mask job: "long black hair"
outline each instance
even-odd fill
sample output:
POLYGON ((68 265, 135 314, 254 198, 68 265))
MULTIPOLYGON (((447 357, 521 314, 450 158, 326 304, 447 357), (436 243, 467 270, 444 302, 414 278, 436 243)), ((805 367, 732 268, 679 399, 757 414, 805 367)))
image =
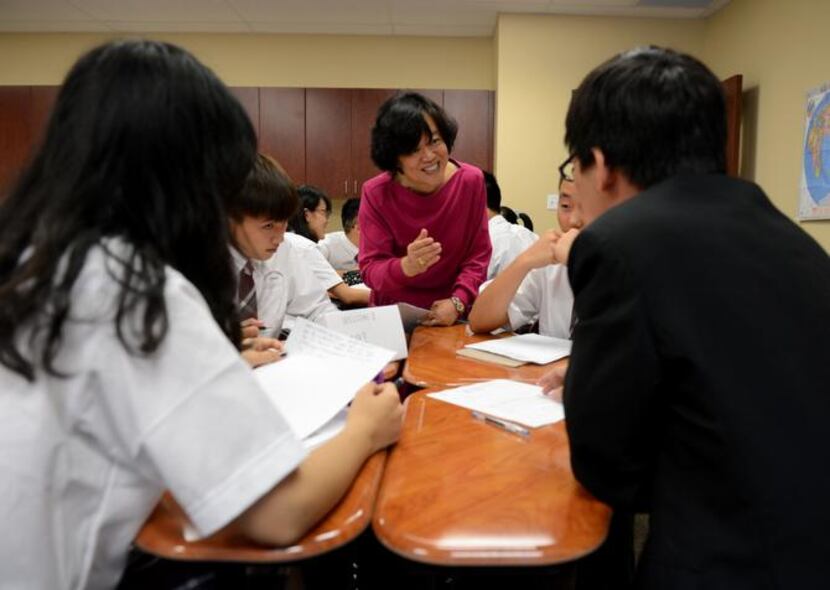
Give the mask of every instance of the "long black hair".
POLYGON ((297 188, 297 192, 300 202, 300 206, 294 214, 288 221, 288 228, 293 232, 317 243, 320 239, 311 229, 305 216, 306 212, 314 212, 322 201, 325 205, 329 215, 332 210, 332 203, 330 198, 320 189, 314 186, 308 185, 301 185, 297 188))
POLYGON ((7 200, 0 205, 0 363, 33 381, 37 363, 51 374, 57 374, 54 363, 71 305, 70 292, 91 248, 109 237, 119 237, 131 246, 129 259, 122 262, 105 251, 106 256, 124 269, 116 278, 120 284, 115 322, 119 340, 130 352, 147 354, 156 350, 169 329, 164 294, 166 264, 178 270, 201 291, 217 323, 236 345, 241 336, 234 301, 235 282, 228 250, 228 223, 224 204, 239 190, 253 163, 257 145, 253 129, 241 106, 216 76, 187 52, 171 44, 149 41, 109 42, 80 57, 61 87, 42 145, 7 200), (23 324, 35 325, 30 337, 43 336, 29 358, 18 337, 23 324), (134 313, 140 314, 138 323, 126 321, 134 313))

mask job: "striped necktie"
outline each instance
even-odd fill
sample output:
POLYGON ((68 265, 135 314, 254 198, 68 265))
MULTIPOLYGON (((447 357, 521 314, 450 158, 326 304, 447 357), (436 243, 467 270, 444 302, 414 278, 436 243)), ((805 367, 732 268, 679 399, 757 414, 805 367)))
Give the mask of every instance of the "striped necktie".
POLYGON ((240 319, 243 320, 250 318, 257 318, 258 311, 257 308, 257 302, 255 286, 253 276, 253 265, 249 259, 241 270, 239 276, 238 295, 240 319))

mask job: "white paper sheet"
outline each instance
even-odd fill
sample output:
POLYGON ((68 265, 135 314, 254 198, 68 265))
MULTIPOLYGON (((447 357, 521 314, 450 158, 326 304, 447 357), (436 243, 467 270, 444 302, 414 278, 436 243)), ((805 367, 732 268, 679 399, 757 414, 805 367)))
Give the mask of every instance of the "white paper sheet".
POLYGON ((516 336, 486 341, 468 345, 464 348, 480 350, 522 361, 538 364, 546 364, 570 355, 571 349, 571 340, 543 336, 536 334, 524 334, 516 336))
POLYGON ((533 428, 555 423, 565 418, 562 404, 543 394, 540 386, 509 380, 493 380, 427 394, 433 398, 533 428))
POLYGON ((333 330, 350 336, 356 339, 373 344, 394 351, 395 355, 392 360, 400 360, 407 357, 407 346, 400 313, 397 305, 391 305, 343 311, 339 313, 326 315, 321 318, 320 323, 333 330))
POLYGON ((286 357, 279 362, 263 366, 255 371, 256 377, 270 398, 298 437, 303 440, 328 422, 351 401, 358 389, 380 373, 393 356, 393 352, 349 337, 312 323, 299 317, 286 343, 286 357))

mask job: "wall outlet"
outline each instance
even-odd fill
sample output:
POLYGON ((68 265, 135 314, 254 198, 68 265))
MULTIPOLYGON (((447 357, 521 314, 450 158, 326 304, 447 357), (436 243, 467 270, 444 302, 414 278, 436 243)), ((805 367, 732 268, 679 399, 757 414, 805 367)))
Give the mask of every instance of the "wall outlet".
POLYGON ((559 195, 557 193, 547 194, 546 208, 549 210, 556 210, 558 206, 559 195))

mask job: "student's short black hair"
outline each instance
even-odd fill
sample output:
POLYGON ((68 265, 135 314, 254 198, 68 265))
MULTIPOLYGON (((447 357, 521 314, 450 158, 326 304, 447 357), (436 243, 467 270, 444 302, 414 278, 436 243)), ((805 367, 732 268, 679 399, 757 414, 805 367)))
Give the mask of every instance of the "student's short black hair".
POLYGON ((305 217, 305 211, 313 211, 318 208, 320 201, 324 202, 328 211, 331 212, 332 208, 332 203, 330 198, 320 188, 309 185, 301 185, 297 188, 297 192, 300 202, 300 206, 293 215, 288 219, 288 226, 291 231, 315 242, 320 240, 311 230, 305 217))
POLYGON ((565 143, 584 168, 595 163, 591 148, 600 148, 608 166, 622 171, 633 184, 643 189, 680 173, 723 173, 725 169, 726 118, 725 103, 721 83, 705 65, 693 57, 664 48, 646 47, 635 49, 612 58, 589 73, 573 95, 567 115, 565 143))
POLYGON ((229 216, 235 221, 240 222, 244 216, 255 217, 261 217, 280 222, 288 220, 299 209, 299 200, 295 186, 285 171, 275 160, 268 156, 260 153, 256 157, 253 168, 247 177, 243 188, 236 197, 228 202, 227 207, 229 216))
POLYGON ((347 233, 353 229, 357 221, 360 203, 360 198, 351 198, 344 201, 341 211, 341 220, 344 232, 347 233))
POLYGON ((500 210, 501 204, 501 193, 500 188, 494 175, 488 171, 481 171, 483 172, 487 198, 487 208, 497 214, 500 210))
POLYGON ((371 158, 378 168, 394 174, 399 168, 399 157, 413 153, 424 135, 430 138, 431 132, 424 116, 428 115, 432 118, 449 152, 451 152, 457 135, 458 127, 454 119, 446 113, 442 107, 423 95, 413 92, 406 92, 391 97, 380 108, 371 135, 371 158))

